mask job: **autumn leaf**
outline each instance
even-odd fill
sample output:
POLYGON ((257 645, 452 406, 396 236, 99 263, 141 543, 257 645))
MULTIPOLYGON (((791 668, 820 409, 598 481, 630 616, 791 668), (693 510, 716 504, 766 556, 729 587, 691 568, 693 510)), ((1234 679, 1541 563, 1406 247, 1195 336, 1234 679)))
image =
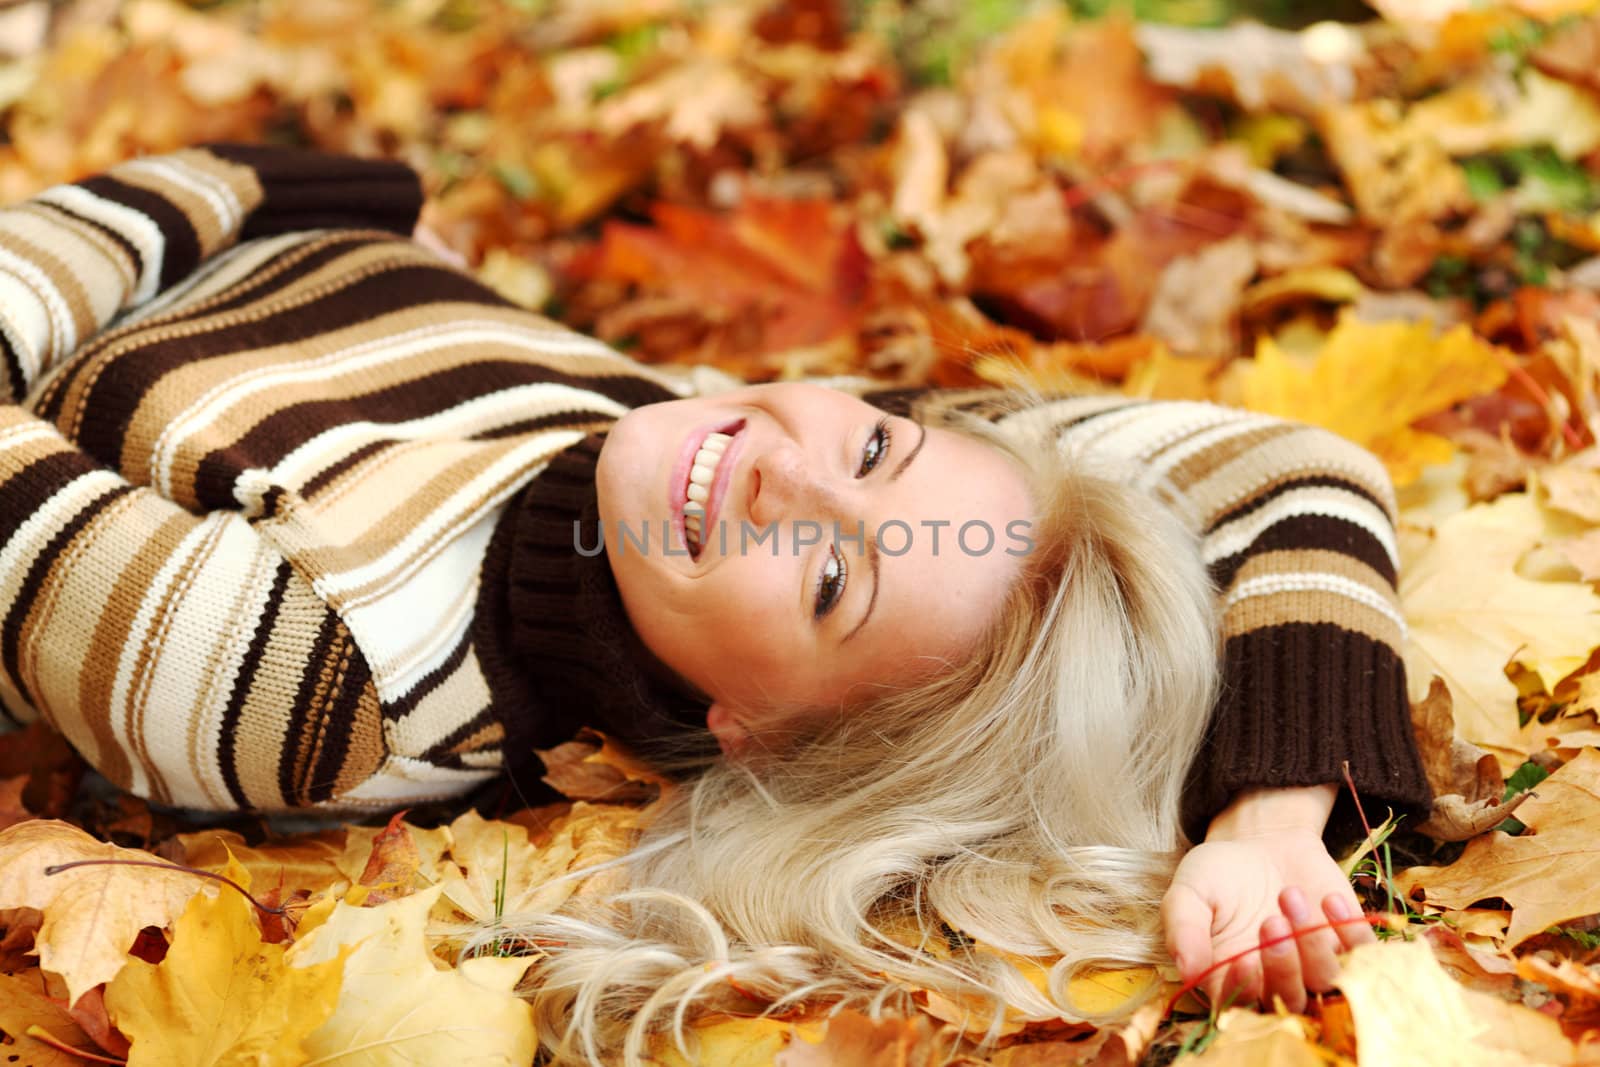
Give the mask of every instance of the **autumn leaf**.
POLYGON ((1239 1008, 1225 1010, 1216 1022, 1217 1034, 1200 1055, 1186 1062, 1198 1067, 1257 1067, 1264 1064, 1273 1067, 1325 1067, 1326 1058, 1313 1041, 1305 1019, 1295 1016, 1263 1014, 1239 1008))
POLYGON ((1582 582, 1530 580, 1516 571, 1520 559, 1538 543, 1545 525, 1538 504, 1526 494, 1509 494, 1490 504, 1479 504, 1442 521, 1419 551, 1403 552, 1399 592, 1411 634, 1405 650, 1407 671, 1414 687, 1437 674, 1447 682, 1453 699, 1456 730, 1465 739, 1496 751, 1508 772, 1520 763, 1528 748, 1526 733, 1517 721, 1516 690, 1502 669, 1514 658, 1539 672, 1550 687, 1584 662, 1600 634, 1600 596, 1582 582))
POLYGON ((828 1019, 820 1041, 813 1042, 799 1036, 773 1060, 773 1067, 879 1067, 884 1064, 899 1067, 923 1067, 938 1061, 938 1044, 929 1021, 923 1017, 872 1020, 858 1012, 845 1011, 834 1014, 828 1019))
POLYGON ((652 1059, 664 1067, 697 1067, 702 1064, 715 1064, 719 1067, 775 1067, 775 1058, 798 1039, 820 1040, 823 1026, 820 1022, 795 1023, 768 1017, 740 1018, 713 1016, 702 1020, 687 1031, 687 1051, 680 1049, 669 1034, 656 1036, 651 1049, 652 1059))
POLYGON ((182 912, 191 897, 207 883, 182 869, 102 864, 80 867, 49 876, 45 871, 52 866, 88 860, 155 862, 149 853, 98 842, 79 829, 63 822, 41 820, 23 823, 0 832, 0 910, 30 906, 45 914, 35 940, 41 968, 64 978, 72 1002, 98 984, 112 980, 128 961, 128 949, 145 926, 165 927, 182 912))
POLYGON ((1446 439, 1411 428, 1413 423, 1458 401, 1491 391, 1504 382, 1508 373, 1494 349, 1461 326, 1437 336, 1427 323, 1366 323, 1346 316, 1329 335, 1311 367, 1301 366, 1270 338, 1260 341, 1254 363, 1243 375, 1242 402, 1245 407, 1326 427, 1371 450, 1383 459, 1399 486, 1415 480, 1424 465, 1448 460, 1454 449, 1446 439))
POLYGON ((1489 995, 1462 988, 1448 977, 1424 940, 1382 942, 1357 947, 1347 955, 1337 983, 1353 1010, 1362 1067, 1412 1067, 1416 1064, 1449 1064, 1455 1067, 1523 1067, 1580 1062, 1571 1042, 1562 1035, 1559 1024, 1549 1016, 1489 995))
POLYGON ((264 891, 277 890, 287 895, 296 891, 319 892, 350 879, 339 870, 337 862, 343 851, 346 831, 339 830, 297 835, 290 840, 265 842, 258 846, 250 847, 239 833, 223 830, 207 830, 178 835, 186 864, 221 873, 230 862, 236 862, 247 871, 253 884, 264 891))
POLYGON ((419 1064, 475 1064, 525 1067, 534 1058, 535 1038, 531 1008, 512 993, 527 967, 529 959, 485 957, 464 960, 453 971, 436 968, 423 931, 442 887, 434 886, 376 907, 362 908, 339 901, 328 916, 290 949, 285 959, 290 968, 314 969, 344 957, 343 979, 332 1015, 305 1039, 304 1049, 314 1062, 350 1067, 398 1067, 419 1064))
POLYGON ((1505 938, 1510 948, 1556 924, 1600 911, 1600 751, 1586 749, 1538 786, 1534 795, 1519 808, 1517 817, 1530 831, 1517 837, 1496 831, 1470 841, 1461 856, 1448 867, 1412 867, 1396 877, 1399 888, 1413 900, 1424 900, 1432 907, 1465 908, 1484 898, 1501 897, 1512 907, 1512 920, 1505 938))
MULTIPOLYGON (((312 966, 287 967, 284 946, 263 943, 252 904, 239 892, 225 887, 218 894, 196 893, 175 924, 168 954, 157 966, 134 960, 106 987, 106 1004, 115 1025, 132 1040, 128 1067, 164 1067, 171 1064, 199 1067, 293 1067, 306 1062, 305 1039, 330 1016, 339 997, 342 963, 337 957, 312 966)), ((225 873, 248 890, 251 877, 241 864, 232 864, 225 873)))
POLYGON ((38 976, 36 972, 30 976, 0 975, 0 1061, 18 1067, 79 1067, 84 1060, 64 1052, 30 1035, 30 1029, 38 1028, 67 1047, 94 1051, 93 1042, 73 1021, 64 1008, 39 992, 38 976))
POLYGON ((577 804, 551 828, 550 840, 538 849, 530 847, 528 830, 515 824, 485 820, 474 812, 467 812, 451 823, 451 863, 443 866, 439 884, 447 900, 462 914, 484 924, 517 914, 553 911, 578 889, 579 881, 561 876, 624 854, 641 820, 639 810, 625 806, 577 804))

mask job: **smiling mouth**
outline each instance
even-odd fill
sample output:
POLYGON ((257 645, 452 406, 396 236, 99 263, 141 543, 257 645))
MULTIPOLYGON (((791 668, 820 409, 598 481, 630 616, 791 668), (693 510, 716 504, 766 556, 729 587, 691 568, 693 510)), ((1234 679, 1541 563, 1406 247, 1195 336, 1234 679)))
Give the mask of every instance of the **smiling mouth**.
POLYGON ((733 441, 744 428, 744 420, 737 420, 710 432, 699 443, 679 491, 682 530, 691 558, 698 560, 705 544, 709 542, 714 515, 732 473, 733 463, 728 459, 733 441))

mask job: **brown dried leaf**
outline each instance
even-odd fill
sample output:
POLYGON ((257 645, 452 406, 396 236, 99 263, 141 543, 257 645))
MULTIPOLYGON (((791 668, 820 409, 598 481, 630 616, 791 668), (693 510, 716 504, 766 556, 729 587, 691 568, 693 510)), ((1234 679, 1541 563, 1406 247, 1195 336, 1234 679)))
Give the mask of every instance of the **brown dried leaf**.
POLYGON ((1449 867, 1413 867, 1397 875, 1398 886, 1413 900, 1422 899, 1435 906, 1463 908, 1488 898, 1504 898, 1513 909, 1506 945, 1513 947, 1551 926, 1600 911, 1600 751, 1585 750, 1540 785, 1518 811, 1518 817, 1531 831, 1516 838, 1496 831, 1470 841, 1464 853, 1449 867))
POLYGON ((371 854, 357 884, 372 888, 362 902, 364 906, 375 906, 410 894, 418 885, 422 856, 410 827, 403 821, 406 811, 400 811, 393 815, 383 830, 374 840, 371 854))

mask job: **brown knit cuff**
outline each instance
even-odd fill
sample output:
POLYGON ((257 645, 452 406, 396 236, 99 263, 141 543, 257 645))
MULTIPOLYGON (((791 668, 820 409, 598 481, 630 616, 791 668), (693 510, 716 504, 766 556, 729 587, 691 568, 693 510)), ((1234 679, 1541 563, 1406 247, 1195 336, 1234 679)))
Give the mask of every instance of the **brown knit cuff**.
POLYGON ((1192 768, 1184 802, 1183 825, 1193 841, 1202 840, 1208 823, 1240 790, 1255 787, 1290 787, 1336 783, 1341 796, 1326 836, 1331 843, 1344 843, 1362 832, 1345 781, 1345 762, 1368 818, 1375 826, 1390 812, 1419 816, 1432 801, 1411 726, 1403 663, 1389 645, 1329 623, 1293 623, 1229 637, 1224 649, 1223 688, 1205 743, 1192 768))
POLYGON ((415 226, 424 199, 420 179, 410 167, 398 161, 358 158, 284 146, 219 143, 200 146, 216 157, 251 168, 262 186, 263 202, 251 212, 240 233, 243 239, 323 228, 378 229, 409 237, 415 226))

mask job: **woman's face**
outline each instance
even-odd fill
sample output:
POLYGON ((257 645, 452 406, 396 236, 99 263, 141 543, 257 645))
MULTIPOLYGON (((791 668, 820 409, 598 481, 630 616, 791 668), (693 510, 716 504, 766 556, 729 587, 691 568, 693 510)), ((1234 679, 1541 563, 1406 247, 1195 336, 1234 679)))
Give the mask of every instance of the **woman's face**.
POLYGON ((910 683, 964 654, 994 619, 1031 546, 1031 505, 1022 473, 1007 455, 975 439, 893 416, 836 390, 805 384, 775 384, 635 409, 613 426, 600 457, 596 481, 607 552, 631 623, 649 649, 667 666, 713 700, 707 724, 726 752, 735 753, 761 732, 794 726, 796 714, 826 714, 872 696, 872 686, 910 683))

